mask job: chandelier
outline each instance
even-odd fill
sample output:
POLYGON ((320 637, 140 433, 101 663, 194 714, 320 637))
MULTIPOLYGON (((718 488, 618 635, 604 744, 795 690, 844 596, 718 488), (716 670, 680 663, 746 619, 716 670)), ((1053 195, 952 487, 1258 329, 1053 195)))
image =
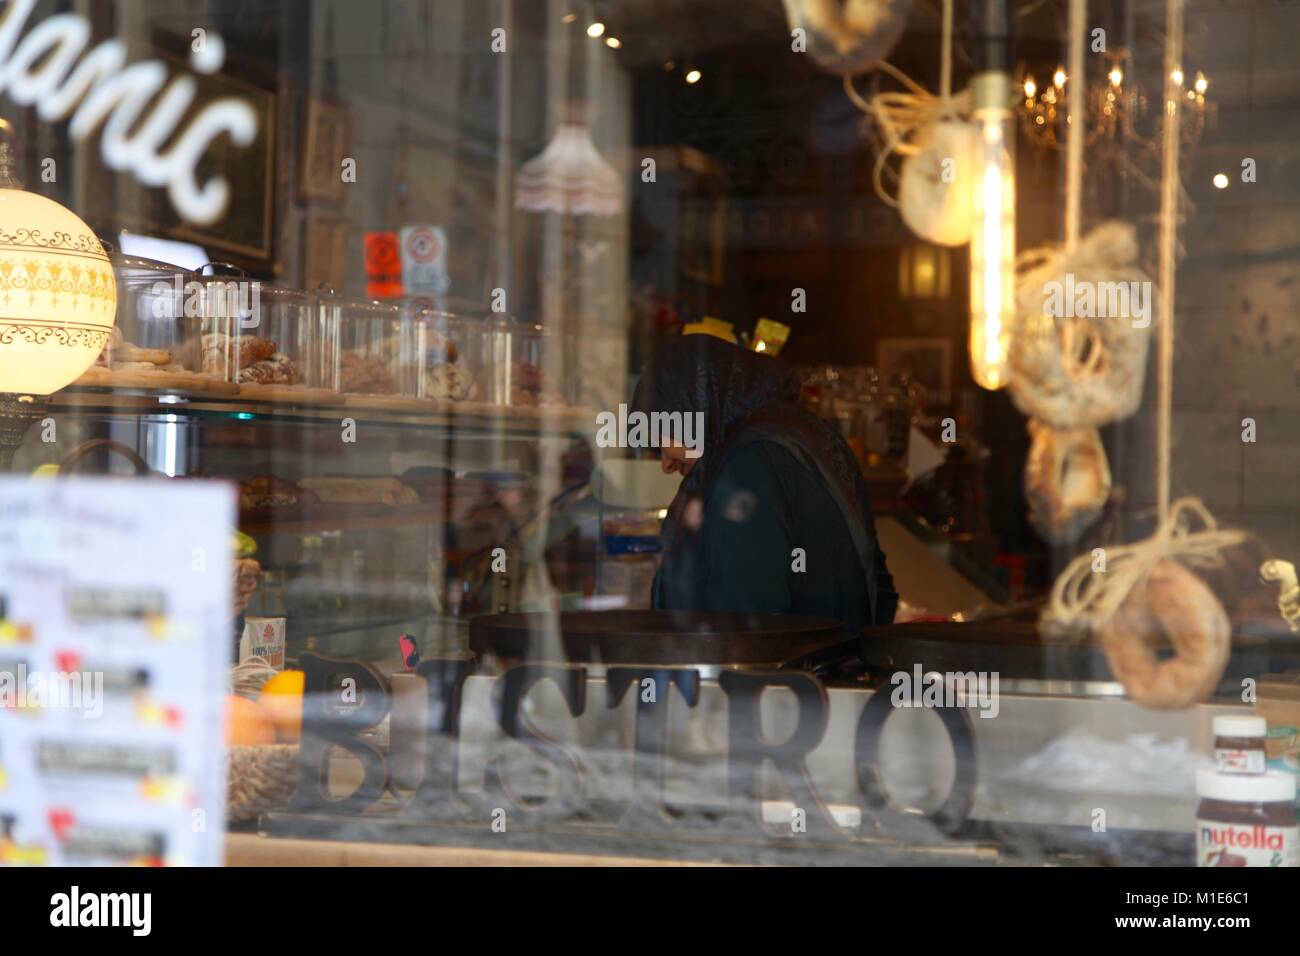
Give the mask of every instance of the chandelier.
MULTIPOLYGON (((1159 94, 1154 98, 1158 108, 1153 112, 1148 109, 1148 98, 1138 83, 1128 80, 1129 53, 1123 49, 1106 54, 1107 66, 1105 76, 1096 83, 1079 88, 1060 65, 1041 85, 1029 72, 1022 72, 1017 84, 1019 92, 1017 111, 1024 131, 1031 141, 1048 148, 1063 149, 1073 106, 1072 97, 1082 94, 1084 101, 1081 113, 1085 123, 1085 147, 1123 146, 1153 153, 1159 150, 1159 94)), ((1192 146, 1199 140, 1213 114, 1213 106, 1205 100, 1209 82, 1203 73, 1197 71, 1189 83, 1180 68, 1172 72, 1173 81, 1180 87, 1186 83, 1185 100, 1180 115, 1182 144, 1192 146)))

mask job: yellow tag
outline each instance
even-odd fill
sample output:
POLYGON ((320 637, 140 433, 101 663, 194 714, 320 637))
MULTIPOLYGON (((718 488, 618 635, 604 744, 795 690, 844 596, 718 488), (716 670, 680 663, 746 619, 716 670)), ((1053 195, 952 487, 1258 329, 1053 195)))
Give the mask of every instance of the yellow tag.
POLYGON ((710 335, 736 345, 737 339, 734 333, 733 323, 723 321, 712 317, 705 317, 699 322, 685 325, 683 329, 683 335, 698 334, 710 335))
POLYGON ((765 318, 760 318, 755 327, 753 346, 754 351, 775 356, 779 353, 786 342, 791 331, 790 327, 778 322, 765 318))

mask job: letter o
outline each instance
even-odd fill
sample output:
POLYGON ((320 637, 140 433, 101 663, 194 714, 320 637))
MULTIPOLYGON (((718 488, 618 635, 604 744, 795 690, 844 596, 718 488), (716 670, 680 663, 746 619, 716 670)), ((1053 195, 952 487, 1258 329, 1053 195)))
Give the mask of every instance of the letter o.
MULTIPOLYGON (((951 835, 960 830, 967 820, 974 801, 977 772, 974 739, 969 717, 964 708, 930 707, 941 719, 952 744, 955 761, 955 771, 952 789, 943 805, 927 817, 941 832, 951 835)), ((880 780, 878 762, 880 738, 886 721, 894 711, 889 693, 877 691, 868 701, 861 713, 855 738, 854 757, 857 780, 867 809, 872 812, 903 817, 890 803, 880 780)))

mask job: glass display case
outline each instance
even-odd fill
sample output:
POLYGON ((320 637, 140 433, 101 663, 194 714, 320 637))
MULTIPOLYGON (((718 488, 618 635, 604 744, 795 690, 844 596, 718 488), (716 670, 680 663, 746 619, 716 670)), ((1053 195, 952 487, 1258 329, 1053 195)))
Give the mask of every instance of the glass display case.
POLYGON ((1300 865, 1295 815, 1300 535, 1296 195, 1285 172, 1296 153, 1300 62, 1277 41, 1300 28, 1296 3, 1130 0, 1087 8, 1111 48, 1089 50, 1073 2, 884 2, 873 21, 855 3, 395 0, 177 4, 156 0, 40 2, 0 10, 0 249, 0 537, 0 668, 107 674, 116 708, 84 738, 53 713, 0 713, 0 862, 304 862, 328 845, 363 862, 487 853, 508 817, 502 848, 552 861, 1076 865, 1300 865), (176 118, 153 100, 37 81, 38 24, 74 24, 88 47, 120 40, 122 90, 156 67, 192 98, 176 118), (209 834, 145 826, 176 780, 148 771, 102 800, 103 760, 55 769, 36 759, 45 732, 101 750, 156 746, 219 823, 209 834), (51 822, 65 795, 141 841, 68 841, 51 822), (1263 805, 1276 856, 1235 852, 1241 806, 1263 805), (149 258, 105 250, 124 234, 156 240, 149 258))

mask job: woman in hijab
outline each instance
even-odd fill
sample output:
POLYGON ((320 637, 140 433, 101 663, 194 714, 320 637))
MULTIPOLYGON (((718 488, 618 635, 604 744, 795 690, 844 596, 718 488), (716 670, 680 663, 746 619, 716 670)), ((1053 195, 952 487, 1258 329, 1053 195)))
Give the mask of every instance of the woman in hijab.
POLYGON ((866 625, 891 623, 899 600, 876 537, 867 488, 852 452, 832 426, 794 404, 794 382, 783 364, 708 335, 685 335, 661 352, 643 374, 633 403, 639 412, 703 413, 703 435, 692 436, 692 449, 675 444, 660 448, 663 470, 684 475, 662 527, 663 563, 653 585, 654 608, 741 612, 772 612, 837 618, 851 634, 866 625))

